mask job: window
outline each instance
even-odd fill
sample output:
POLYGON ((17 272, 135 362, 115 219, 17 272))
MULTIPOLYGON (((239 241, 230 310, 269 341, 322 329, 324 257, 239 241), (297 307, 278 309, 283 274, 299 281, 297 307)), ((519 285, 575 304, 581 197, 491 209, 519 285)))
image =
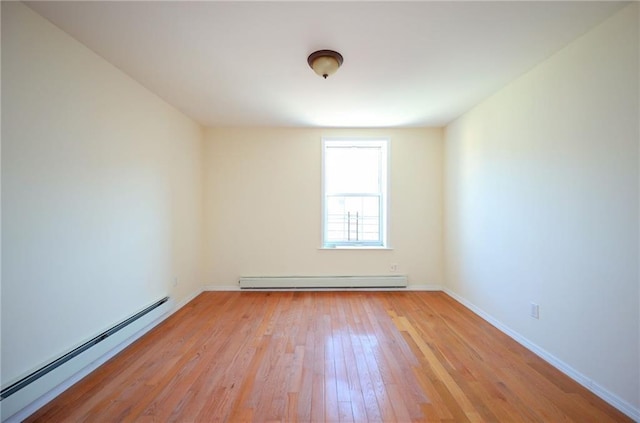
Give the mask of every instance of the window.
POLYGON ((323 248, 348 247, 386 247, 386 237, 388 145, 389 140, 373 140, 323 139, 323 248))

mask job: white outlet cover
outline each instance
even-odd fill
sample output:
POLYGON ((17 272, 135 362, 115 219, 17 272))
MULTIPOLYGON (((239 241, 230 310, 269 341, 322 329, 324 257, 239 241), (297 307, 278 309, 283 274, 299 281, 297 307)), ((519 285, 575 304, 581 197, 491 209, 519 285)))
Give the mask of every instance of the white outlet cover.
POLYGON ((539 305, 535 303, 530 303, 530 316, 534 318, 539 319, 539 305))

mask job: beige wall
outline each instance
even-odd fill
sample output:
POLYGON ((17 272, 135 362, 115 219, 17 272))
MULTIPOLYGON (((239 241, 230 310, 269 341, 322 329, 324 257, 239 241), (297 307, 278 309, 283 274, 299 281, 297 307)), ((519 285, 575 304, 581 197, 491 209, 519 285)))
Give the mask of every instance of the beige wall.
POLYGON ((629 6, 446 127, 445 175, 447 288, 553 357, 581 381, 629 413, 640 408, 639 371, 640 367, 639 334, 639 202, 638 5, 629 6), (529 302, 540 304, 540 320, 529 318, 529 302))
POLYGON ((2 2, 2 385, 51 360, 166 295, 178 302, 201 290, 201 275, 203 211, 202 204, 203 171, 202 162, 203 133, 202 128, 19 2, 2 2), (173 287, 174 277, 178 277, 178 287, 173 287))
POLYGON ((235 287, 240 275, 345 275, 388 274, 394 262, 413 287, 443 286, 446 264, 447 290, 575 369, 584 381, 624 409, 639 408, 640 329, 638 275, 638 7, 633 5, 528 73, 447 127, 445 132, 439 129, 336 129, 216 128, 207 132, 20 3, 2 2, 2 385, 28 372, 166 294, 179 302, 205 287, 235 287), (390 250, 321 250, 321 137, 387 137, 391 138, 390 250), (541 320, 528 318, 529 301, 540 303, 541 320))
POLYGON ((206 133, 205 162, 206 173, 205 202, 207 220, 206 237, 206 284, 213 286, 235 286, 239 276, 320 275, 372 275, 389 274, 392 262, 399 265, 398 273, 407 274, 411 285, 442 285, 442 132, 438 129, 325 130, 321 129, 261 129, 208 129, 206 133), (321 140, 323 136, 361 137, 366 136, 389 137, 391 141, 389 232, 390 250, 321 250, 321 140))

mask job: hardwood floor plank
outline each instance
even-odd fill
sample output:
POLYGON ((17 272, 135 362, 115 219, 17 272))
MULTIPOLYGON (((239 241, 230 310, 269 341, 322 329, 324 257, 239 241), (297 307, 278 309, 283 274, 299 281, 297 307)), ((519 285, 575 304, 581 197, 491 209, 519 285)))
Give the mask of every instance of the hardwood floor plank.
POLYGON ((313 330, 314 329, 310 318, 307 322, 306 339, 303 345, 304 349, 304 353, 302 373, 302 381, 298 395, 298 416, 301 421, 311 421, 312 398, 313 380, 313 363, 315 359, 315 354, 313 330))
POLYGON ((360 389, 363 395, 365 408, 368 421, 383 421, 381 412, 375 390, 375 385, 370 373, 367 363, 367 357, 362 342, 363 338, 367 338, 362 325, 362 313, 355 301, 351 301, 352 313, 354 318, 351 324, 352 328, 350 335, 351 344, 353 349, 354 357, 360 389))
POLYGON ((342 330, 340 336, 342 345, 346 370, 348 389, 348 394, 351 401, 352 412, 355 420, 359 422, 367 421, 364 396, 361 387, 357 364, 357 358, 354 351, 351 334, 349 329, 349 322, 347 319, 347 312, 348 308, 343 307, 340 314, 343 322, 345 322, 345 329, 342 330))
POLYGON ((353 414, 352 410, 351 401, 339 401, 338 406, 339 422, 349 423, 354 422, 353 414))
POLYGON ((28 418, 27 422, 275 422, 537 422, 628 422, 632 421, 442 292, 296 292, 204 292, 157 327, 28 418))

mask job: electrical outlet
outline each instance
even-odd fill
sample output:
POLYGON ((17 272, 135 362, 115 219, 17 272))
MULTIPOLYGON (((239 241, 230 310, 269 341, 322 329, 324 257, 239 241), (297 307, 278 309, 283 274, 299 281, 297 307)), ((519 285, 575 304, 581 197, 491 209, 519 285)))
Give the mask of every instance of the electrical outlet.
POLYGON ((393 264, 390 265, 390 271, 393 272, 397 272, 398 270, 398 264, 393 263, 393 264))
POLYGON ((530 315, 532 318, 539 319, 539 305, 535 303, 531 302, 530 305, 530 315))

